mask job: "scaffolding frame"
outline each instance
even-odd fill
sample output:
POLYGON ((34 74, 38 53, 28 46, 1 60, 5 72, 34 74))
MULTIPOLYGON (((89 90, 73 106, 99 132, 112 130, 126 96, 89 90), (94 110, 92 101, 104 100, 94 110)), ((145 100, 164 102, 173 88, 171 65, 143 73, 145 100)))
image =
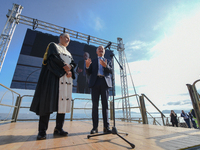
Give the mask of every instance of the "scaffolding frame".
POLYGON ((23 8, 22 6, 17 4, 13 4, 13 7, 11 11, 10 9, 7 15, 6 15, 8 18, 6 23, 0 36, 0 71, 1 71, 6 55, 11 41, 17 24, 19 23, 19 15, 20 15, 23 8))
POLYGON ((124 50, 125 50, 123 42, 123 39, 121 38, 117 38, 118 46, 117 50, 118 50, 119 57, 119 61, 122 67, 122 69, 120 69, 120 73, 121 85, 121 92, 123 99, 122 98, 122 103, 123 117, 127 119, 128 120, 132 119, 131 118, 131 112, 129 99, 128 94, 129 96, 128 90, 128 86, 127 77, 125 61, 126 60, 125 57, 124 50))

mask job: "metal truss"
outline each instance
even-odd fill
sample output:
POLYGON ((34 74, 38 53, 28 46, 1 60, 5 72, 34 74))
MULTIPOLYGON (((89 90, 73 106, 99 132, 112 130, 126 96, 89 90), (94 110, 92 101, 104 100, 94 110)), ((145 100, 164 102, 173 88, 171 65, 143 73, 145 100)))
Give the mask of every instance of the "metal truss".
POLYGON ((123 117, 127 119, 131 119, 131 113, 129 99, 127 79, 126 69, 125 62, 126 58, 125 60, 124 48, 123 39, 121 38, 117 38, 118 46, 118 50, 117 48, 119 55, 119 62, 120 62, 123 69, 120 69, 121 86, 121 89, 122 97, 125 97, 122 100, 123 117))
POLYGON ((15 30, 16 26, 19 22, 18 16, 20 15, 23 8, 22 6, 15 4, 13 4, 13 7, 11 11, 10 9, 7 15, 8 18, 3 30, 0 37, 0 71, 1 71, 5 57, 7 53, 10 43, 12 39, 13 34, 15 30))
MULTIPOLYGON (((105 47, 109 42, 109 41, 92 36, 79 32, 65 28, 66 27, 63 27, 49 23, 43 21, 28 17, 21 15, 19 17, 19 23, 31 26, 33 27, 33 31, 34 30, 37 28, 45 30, 52 32, 57 33, 59 34, 64 32, 69 34, 70 36, 70 37, 81 40, 86 41, 88 44, 91 43, 104 46, 105 47)), ((112 49, 116 49, 117 51, 117 43, 112 43, 111 48, 112 49)))

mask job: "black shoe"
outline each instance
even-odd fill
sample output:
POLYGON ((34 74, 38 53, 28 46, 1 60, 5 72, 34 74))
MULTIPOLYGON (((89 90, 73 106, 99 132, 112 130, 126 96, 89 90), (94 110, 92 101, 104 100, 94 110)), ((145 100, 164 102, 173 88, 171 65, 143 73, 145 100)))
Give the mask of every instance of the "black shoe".
POLYGON ((42 140, 46 139, 46 133, 41 133, 39 132, 37 136, 37 140, 42 140))
POLYGON ((112 133, 112 132, 109 127, 105 128, 107 127, 104 127, 103 132, 106 133, 112 133))
POLYGON ((93 134, 98 133, 98 129, 92 129, 90 133, 91 134, 93 134))
POLYGON ((55 128, 54 131, 54 135, 56 135, 67 136, 68 134, 68 132, 67 132, 62 129, 60 130, 55 128))

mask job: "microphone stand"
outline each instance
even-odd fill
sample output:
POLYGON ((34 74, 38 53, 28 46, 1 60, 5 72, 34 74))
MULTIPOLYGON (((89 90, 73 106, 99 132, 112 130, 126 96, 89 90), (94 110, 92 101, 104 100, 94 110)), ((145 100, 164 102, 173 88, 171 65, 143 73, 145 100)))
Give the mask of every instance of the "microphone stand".
MULTIPOLYGON (((113 96, 112 94, 113 98, 113 122, 114 122, 113 124, 112 131, 111 133, 107 133, 93 134, 91 136, 91 134, 86 137, 89 139, 91 137, 104 135, 109 134, 113 134, 117 135, 122 139, 128 143, 132 148, 135 148, 135 145, 132 143, 131 143, 124 138, 120 135, 119 134, 117 131, 116 127, 115 126, 115 108, 114 93, 114 76, 113 78, 114 74, 114 66, 112 69, 112 92, 113 96)), ((113 56, 122 70, 123 70, 123 67, 122 67, 117 59, 114 54, 113 51, 110 50, 110 46, 108 47, 110 52, 111 52, 111 60, 113 63, 113 56)), ((127 133, 124 134, 128 135, 127 133)))

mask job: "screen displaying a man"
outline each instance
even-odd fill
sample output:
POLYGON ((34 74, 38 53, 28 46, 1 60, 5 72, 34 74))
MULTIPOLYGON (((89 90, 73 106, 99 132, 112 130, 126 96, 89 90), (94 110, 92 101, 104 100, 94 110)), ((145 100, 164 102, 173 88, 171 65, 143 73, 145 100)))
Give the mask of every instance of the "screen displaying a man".
POLYGON ((86 66, 85 64, 85 60, 87 60, 90 56, 88 52, 85 52, 83 56, 83 60, 79 61, 78 64, 76 71, 78 73, 77 82, 77 93, 90 93, 90 91, 88 85, 89 76, 86 73, 86 69, 85 71, 86 66))

